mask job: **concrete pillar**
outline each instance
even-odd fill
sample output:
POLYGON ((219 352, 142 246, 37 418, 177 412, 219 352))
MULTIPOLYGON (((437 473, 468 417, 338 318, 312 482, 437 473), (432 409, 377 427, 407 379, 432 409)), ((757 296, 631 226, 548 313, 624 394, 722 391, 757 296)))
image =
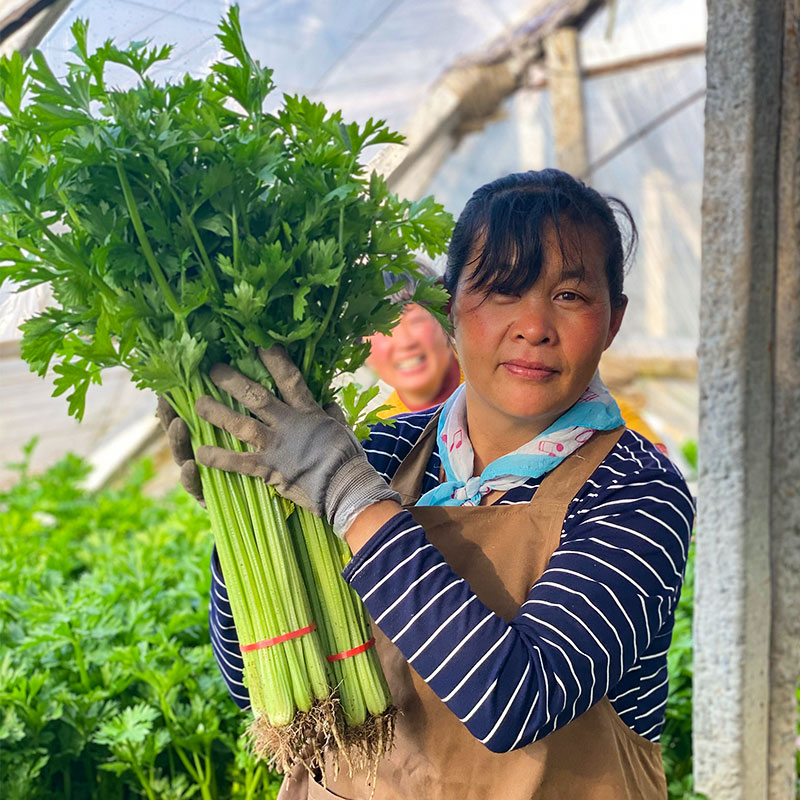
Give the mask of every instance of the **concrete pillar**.
POLYGON ((792 733, 797 710, 790 692, 798 677, 797 621, 800 601, 797 565, 800 555, 800 434, 795 430, 800 402, 800 321, 798 303, 797 107, 800 101, 796 44, 797 0, 709 0, 703 247, 699 364, 700 400, 700 451, 695 640, 694 732, 696 789, 714 800, 790 800, 794 797, 792 733))
POLYGON ((774 353, 774 390, 772 493, 772 526, 773 611, 770 665, 769 800, 789 800, 796 797, 797 703, 795 692, 800 674, 800 251, 800 41, 800 0, 788 0, 785 5, 780 139, 779 144, 777 202, 778 224, 774 353))
POLYGON ((584 113, 578 43, 578 31, 574 28, 564 27, 556 30, 546 37, 544 44, 546 67, 552 117, 552 123, 557 167, 580 178, 588 175, 588 153, 586 141, 584 113))

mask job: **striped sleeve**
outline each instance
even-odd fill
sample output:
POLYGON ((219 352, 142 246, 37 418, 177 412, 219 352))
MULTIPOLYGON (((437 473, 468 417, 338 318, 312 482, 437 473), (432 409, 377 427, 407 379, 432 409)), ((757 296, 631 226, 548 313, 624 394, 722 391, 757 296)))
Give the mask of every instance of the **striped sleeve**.
MULTIPOLYGON (((595 502, 584 506, 515 618, 508 624, 479 601, 466 582, 454 573, 408 512, 399 513, 378 531, 345 569, 344 576, 363 599, 373 619, 402 652, 411 665, 481 743, 494 752, 504 752, 527 745, 560 728, 592 706, 631 673, 664 661, 675 606, 679 597, 694 507, 678 472, 643 469, 595 492, 595 502)), ((652 712, 646 699, 636 705, 635 713, 663 720, 663 704, 652 712)))
POLYGON ((209 625, 212 650, 231 698, 243 710, 250 709, 250 698, 243 681, 243 663, 239 648, 239 641, 232 614, 227 590, 222 575, 215 548, 211 558, 211 571, 212 577, 209 613, 209 625))

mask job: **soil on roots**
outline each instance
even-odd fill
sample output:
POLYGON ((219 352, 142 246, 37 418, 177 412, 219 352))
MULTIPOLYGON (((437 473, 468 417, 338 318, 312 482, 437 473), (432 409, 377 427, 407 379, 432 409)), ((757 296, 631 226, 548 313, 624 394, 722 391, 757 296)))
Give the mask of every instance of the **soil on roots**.
POLYGON ((374 788, 378 765, 382 757, 390 751, 394 744, 394 729, 397 710, 392 706, 379 715, 369 717, 358 726, 346 727, 340 703, 334 696, 316 702, 308 712, 297 712, 291 723, 285 726, 273 726, 265 713, 257 716, 248 728, 248 734, 254 754, 285 775, 289 775, 296 764, 302 764, 311 775, 322 778, 322 783, 326 786, 325 753, 329 756, 328 762, 337 774, 340 769, 347 769, 349 774, 365 773, 367 781, 374 788))
POLYGON ((344 728, 341 743, 339 747, 340 753, 351 774, 362 772, 366 772, 373 787, 379 762, 394 747, 394 734, 397 709, 391 705, 387 710, 376 716, 370 716, 360 725, 344 728))
POLYGON ((257 758, 264 760, 272 768, 286 775, 300 762, 312 774, 324 770, 324 752, 331 748, 336 749, 338 700, 332 698, 316 701, 308 712, 298 711, 291 722, 284 726, 275 726, 271 724, 266 713, 256 716, 247 730, 253 752, 257 758))

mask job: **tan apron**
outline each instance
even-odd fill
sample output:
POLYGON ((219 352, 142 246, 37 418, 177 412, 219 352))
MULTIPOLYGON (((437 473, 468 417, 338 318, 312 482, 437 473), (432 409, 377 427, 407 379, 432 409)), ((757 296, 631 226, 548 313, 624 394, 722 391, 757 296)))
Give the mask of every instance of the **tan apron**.
MULTIPOLYGON (((380 630, 373 626, 379 654, 394 700, 400 710, 396 728, 396 747, 378 765, 375 800, 484 800, 491 797, 516 800, 662 800, 668 796, 659 745, 642 738, 621 721, 606 697, 561 729, 532 744, 509 753, 493 754, 480 743, 422 680, 380 630)), ((424 472, 435 442, 437 414, 398 469, 391 485, 401 495, 402 501, 457 574, 465 579, 482 602, 508 622, 515 616, 535 581, 540 577, 559 541, 568 505, 618 440, 623 429, 599 433, 545 477, 529 504, 469 507, 416 507, 424 472)), ((279 800, 368 800, 372 792, 364 774, 349 776, 345 769, 335 778, 330 763, 326 771, 327 789, 306 774, 303 768, 294 771, 279 793, 279 800)))

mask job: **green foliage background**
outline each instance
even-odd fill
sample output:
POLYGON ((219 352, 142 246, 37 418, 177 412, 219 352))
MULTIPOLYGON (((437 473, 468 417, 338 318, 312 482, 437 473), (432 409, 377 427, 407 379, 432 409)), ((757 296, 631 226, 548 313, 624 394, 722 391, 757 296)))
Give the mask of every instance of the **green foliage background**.
POLYGON ((701 797, 693 792, 692 754, 692 623, 694 592, 694 542, 690 547, 684 584, 676 613, 671 647, 668 655, 669 697, 665 712, 665 725, 661 736, 662 754, 667 779, 669 800, 693 800, 701 797))
MULTIPOLYGON (((68 456, 38 477, 27 474, 30 446, 18 468, 20 477, 14 488, 0 495, 0 651, 6 653, 0 661, 0 784, 7 788, 6 800, 48 800, 56 798, 234 798, 273 798, 281 780, 254 763, 240 737, 246 719, 229 698, 210 650, 207 618, 211 535, 206 514, 180 490, 155 500, 143 490, 152 470, 147 461, 137 464, 122 487, 90 493, 79 487, 89 468, 79 458, 68 456)), ((691 799, 691 622, 693 575, 690 561, 670 655, 671 685, 663 743, 671 800, 691 799)))
POLYGON ((38 477, 27 474, 28 447, 15 487, 0 495, 0 699, 0 783, 4 800, 126 799, 142 796, 159 800, 194 798, 272 799, 279 788, 279 778, 253 762, 240 737, 247 718, 229 698, 211 651, 208 630, 209 558, 212 539, 206 514, 180 490, 156 501, 142 491, 153 470, 147 463, 138 464, 122 487, 91 493, 79 488, 88 466, 70 455, 38 477))

